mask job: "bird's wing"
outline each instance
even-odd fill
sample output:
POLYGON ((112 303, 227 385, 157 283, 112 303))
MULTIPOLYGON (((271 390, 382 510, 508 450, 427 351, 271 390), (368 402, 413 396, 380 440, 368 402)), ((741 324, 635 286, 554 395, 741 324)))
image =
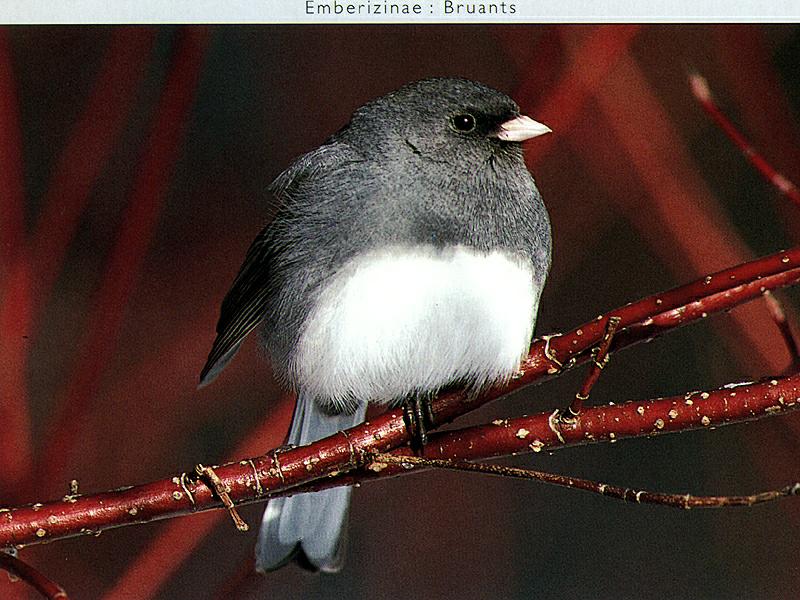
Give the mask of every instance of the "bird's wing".
MULTIPOLYGON (((299 217, 297 211, 303 204, 296 202, 295 197, 314 198, 315 202, 338 195, 328 182, 332 172, 364 159, 346 145, 332 141, 301 157, 271 184, 270 191, 281 201, 281 207, 273 222, 258 235, 251 245, 244 262, 230 290, 222 303, 216 338, 200 377, 200 386, 208 384, 219 374, 235 354, 244 339, 263 320, 270 297, 273 292, 275 275, 274 271, 276 255, 280 252, 278 240, 280 227, 286 229, 291 221, 299 217)), ((304 209, 314 211, 314 203, 304 209)))
POLYGON ((272 226, 268 226, 258 235, 249 248, 244 262, 230 290, 222 303, 220 315, 216 330, 217 335, 200 376, 200 386, 208 384, 217 376, 235 354, 244 339, 263 319, 270 289, 269 287, 272 230, 272 226))

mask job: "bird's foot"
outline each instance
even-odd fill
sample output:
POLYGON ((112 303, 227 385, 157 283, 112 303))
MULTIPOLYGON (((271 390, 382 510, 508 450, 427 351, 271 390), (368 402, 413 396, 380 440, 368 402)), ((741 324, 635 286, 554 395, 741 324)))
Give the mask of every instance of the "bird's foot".
POLYGON ((433 427, 434 421, 429 397, 422 395, 414 395, 403 402, 403 411, 404 422, 409 433, 411 446, 414 451, 419 454, 427 443, 428 439, 428 430, 433 427))

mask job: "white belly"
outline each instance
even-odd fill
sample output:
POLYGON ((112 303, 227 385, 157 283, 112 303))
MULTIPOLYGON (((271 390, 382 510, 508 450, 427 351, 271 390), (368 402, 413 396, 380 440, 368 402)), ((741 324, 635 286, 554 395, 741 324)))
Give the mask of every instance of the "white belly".
POLYGON ((483 253, 464 247, 443 250, 421 247, 383 250, 358 257, 346 265, 325 288, 302 333, 292 369, 297 386, 306 393, 342 408, 354 401, 387 402, 403 399, 408 393, 434 391, 457 380, 480 384, 510 377, 528 351, 541 290, 534 285, 530 266, 501 252, 483 253))

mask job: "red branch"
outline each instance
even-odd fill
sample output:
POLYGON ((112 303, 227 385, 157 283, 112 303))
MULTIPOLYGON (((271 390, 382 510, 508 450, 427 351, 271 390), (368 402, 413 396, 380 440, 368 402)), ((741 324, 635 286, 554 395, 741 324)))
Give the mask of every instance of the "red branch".
POLYGON ((155 38, 155 30, 147 27, 123 27, 114 29, 91 91, 79 118, 58 158, 42 201, 43 207, 34 228, 31 251, 37 274, 36 313, 45 304, 66 257, 68 247, 76 233, 81 216, 89 202, 94 185, 106 166, 128 119, 140 82, 144 76, 155 38))
POLYGON ((11 51, 7 30, 0 31, 0 187, 1 192, 0 197, 0 275, 3 275, 24 243, 25 221, 22 156, 22 150, 16 82, 13 70, 11 51))
POLYGON ((792 330, 793 329, 787 317, 786 312, 782 304, 772 293, 766 292, 764 298, 766 305, 775 324, 782 337, 787 350, 792 358, 792 364, 795 366, 800 364, 800 349, 792 330))
POLYGON ((753 146, 722 111, 716 103, 705 78, 697 74, 693 74, 688 77, 693 94, 704 110, 714 121, 765 179, 796 204, 800 206, 800 190, 786 177, 775 169, 753 146))
MULTIPOLYGON (((495 421, 491 424, 440 433, 433 435, 425 453, 426 458, 439 458, 478 459, 529 452, 537 452, 593 443, 728 425, 800 409, 800 374, 756 383, 735 384, 711 391, 692 391, 680 396, 586 408, 574 419, 560 420, 556 412, 495 421)), ((395 467, 394 472, 400 473, 408 469, 395 467)), ((400 453, 411 451, 403 448, 400 453)))
MULTIPOLYGON (((537 415, 482 428, 433 436, 425 454, 449 448, 450 454, 463 459, 467 451, 483 444, 484 456, 563 445, 731 423, 783 412, 797 407, 798 376, 731 390, 726 389, 683 397, 587 409, 571 423, 558 423, 552 414, 537 415)), ((91 533, 123 525, 150 521, 217 507, 219 503, 209 488, 190 475, 182 474, 173 478, 129 488, 85 497, 68 496, 60 501, 0 511, 0 547, 33 543, 91 533)), ((235 502, 256 502, 281 491, 362 466, 369 453, 390 451, 409 441, 401 409, 395 409, 359 426, 304 447, 294 448, 214 468, 235 502)), ((800 281, 800 248, 795 248, 729 269, 664 293, 627 305, 609 314, 620 318, 620 332, 614 339, 615 350, 721 310, 727 310, 770 289, 800 281)), ((433 402, 432 411, 438 425, 507 393, 561 372, 559 366, 589 359, 591 349, 603 339, 608 318, 602 316, 566 334, 536 341, 517 375, 506 386, 493 388, 476 399, 459 390, 443 394, 433 402)))
MULTIPOLYGON (((726 425, 779 414, 800 408, 800 375, 705 392, 694 391, 683 396, 587 408, 574 422, 559 423, 556 412, 498 421, 492 424, 432 435, 425 453, 428 458, 476 459, 515 453, 548 450, 589 443, 726 425)), ((240 504, 264 501, 267 497, 360 482, 406 473, 410 470, 402 466, 370 462, 370 456, 407 437, 401 411, 394 410, 370 422, 306 446, 232 463, 215 469, 218 476, 230 489, 230 495, 240 504), (364 466, 358 473, 332 478, 320 483, 315 479, 364 466)), ((0 545, 24 545, 85 534, 93 534, 106 529, 207 510, 222 506, 208 487, 184 474, 170 479, 86 497, 66 497, 61 501, 0 511, 0 545)), ((396 454, 410 453, 409 448, 400 448, 396 454)))
POLYGON ((69 600, 66 592, 57 584, 51 581, 38 571, 26 563, 7 553, 0 551, 0 569, 3 569, 34 587, 38 591, 45 597, 51 600, 69 600))
POLYGON ((22 148, 17 93, 8 30, 4 29, 0 31, 0 400, 0 420, 5 430, 0 439, 0 464, 5 466, 0 478, 0 490, 14 488, 29 470, 32 458, 31 430, 26 375, 27 353, 25 318, 29 313, 31 304, 29 263, 25 235, 25 199, 24 194, 22 148), (19 266, 18 286, 9 285, 9 273, 16 262, 19 266))
POLYGON ((17 489, 20 483, 30 473, 33 460, 31 425, 27 384, 27 359, 29 344, 29 330, 28 325, 33 303, 32 281, 27 251, 17 252, 15 263, 15 285, 7 287, 0 298, 0 420, 4 430, 0 438, 0 464, 4 465, 0 477, 0 493, 5 497, 10 497, 10 490, 17 489))
MULTIPOLYGON (((514 97, 519 99, 524 109, 533 112, 532 116, 545 122, 555 131, 570 131, 582 114, 582 109, 590 100, 602 81, 614 67, 619 59, 628 51, 633 41, 641 30, 641 24, 628 24, 591 28, 571 57, 569 67, 562 71, 563 75, 554 85, 548 86, 546 94, 533 105, 532 99, 540 97, 541 83, 538 77, 530 74, 539 73, 538 57, 531 57, 524 53, 517 52, 511 45, 513 41, 506 32, 506 25, 498 30, 500 41, 507 49, 507 57, 516 63, 521 73, 529 74, 515 92, 514 97)), ((558 138, 554 136, 543 136, 540 140, 526 148, 526 162, 535 163, 549 151, 558 138)))
POLYGON ((181 143, 199 77, 208 35, 208 30, 191 28, 182 33, 168 78, 154 116, 148 140, 144 149, 127 210, 104 273, 103 283, 94 300, 94 309, 88 312, 92 317, 81 345, 80 361, 59 402, 45 438, 48 442, 39 462, 47 477, 58 476, 68 462, 71 443, 89 412, 104 368, 116 345, 126 307, 151 240, 181 147, 181 143))
MULTIPOLYGON (((29 348, 35 336, 37 321, 65 257, 67 248, 77 228, 80 217, 88 201, 93 184, 101 172, 123 127, 154 38, 154 31, 146 28, 121 28, 113 32, 103 63, 88 101, 57 163, 27 252, 15 251, 2 283, 3 290, 0 294, 0 398, 0 421, 7 427, 0 439, 0 463, 5 467, 0 476, 0 486, 7 495, 20 488, 19 482, 32 471, 26 377, 29 348)), ((14 216, 24 205, 21 186, 21 164, 16 166, 11 154, 19 151, 8 134, 0 144, 1 162, 0 227, 1 237, 11 236, 13 230, 3 225, 22 218, 22 213, 14 216), (20 185, 11 185, 10 173, 19 170, 20 185), (1 177, 7 170, 10 177, 1 177)), ((1 111, 9 115, 14 97, 10 71, 3 88, 1 111)), ((11 237, 21 240, 23 222, 19 221, 19 232, 11 237)), ((0 66, 1 73, 7 66, 0 66)))
MULTIPOLYGON (((504 25, 493 29, 508 59, 515 65, 522 79, 520 85, 513 94, 525 112, 546 123, 556 132, 573 132, 580 128, 580 117, 592 108, 586 108, 615 69, 619 61, 624 58, 641 30, 641 25, 626 24, 621 26, 606 26, 598 28, 570 27, 575 30, 585 32, 572 52, 567 53, 562 46, 560 29, 548 28, 545 34, 548 38, 530 48, 530 29, 504 25), (542 65, 546 65, 546 71, 542 74, 542 65), (558 71, 549 76, 550 69, 558 71)), ((560 248, 558 259, 563 272, 570 272, 569 265, 581 260, 583 249, 591 246, 591 238, 599 234, 615 212, 607 210, 597 198, 589 197, 582 202, 582 219, 567 219, 558 224, 561 239, 583 239, 583 244, 566 244, 560 248), (594 227, 586 228, 582 223, 593 223, 594 227)), ((533 166, 539 164, 552 148, 559 136, 541 136, 536 143, 525 145, 526 164, 533 166)), ((722 264, 732 264, 738 260, 722 264)))

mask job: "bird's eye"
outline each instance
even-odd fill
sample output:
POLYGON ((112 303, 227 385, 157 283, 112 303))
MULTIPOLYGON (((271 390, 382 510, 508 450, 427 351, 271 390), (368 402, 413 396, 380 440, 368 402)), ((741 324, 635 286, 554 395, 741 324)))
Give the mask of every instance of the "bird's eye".
POLYGON ((464 114, 458 114, 452 117, 451 121, 454 128, 457 132, 467 133, 473 131, 476 125, 475 117, 470 114, 466 113, 464 114))

